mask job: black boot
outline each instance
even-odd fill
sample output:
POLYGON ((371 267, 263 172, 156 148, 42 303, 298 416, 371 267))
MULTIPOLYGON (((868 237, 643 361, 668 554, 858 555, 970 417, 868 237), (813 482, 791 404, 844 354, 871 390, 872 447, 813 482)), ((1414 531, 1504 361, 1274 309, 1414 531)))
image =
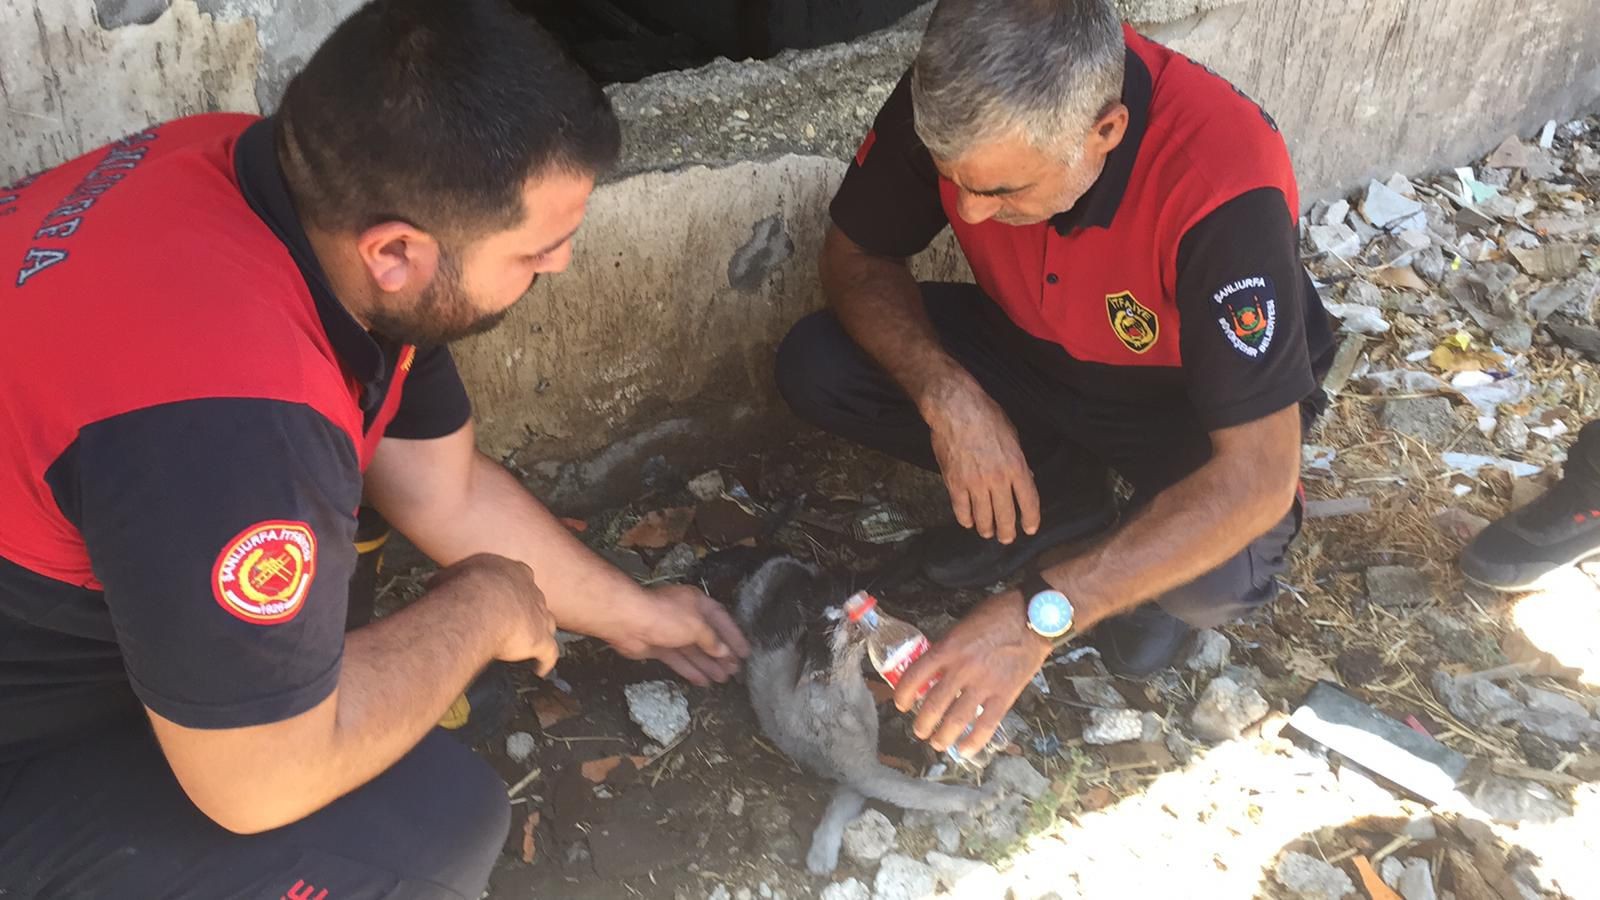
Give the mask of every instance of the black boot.
POLYGON ((1493 523, 1462 551, 1460 565, 1463 574, 1471 580, 1489 588, 1505 591, 1529 590, 1552 571, 1600 556, 1600 421, 1586 423, 1570 454, 1563 479, 1551 491, 1493 523))
POLYGON ((1166 612, 1157 603, 1151 602, 1099 623, 1089 633, 1089 643, 1099 650, 1103 664, 1111 674, 1131 678, 1142 678, 1171 665, 1187 644, 1196 629, 1166 612))
POLYGON ((1019 532, 1011 544, 1001 544, 997 539, 980 537, 974 530, 951 525, 929 530, 923 538, 923 575, 930 581, 946 588, 969 588, 985 586, 1005 579, 1051 548, 1101 531, 1116 519, 1116 507, 1109 489, 1102 478, 1098 486, 1088 485, 1074 491, 1069 498, 1046 505, 1041 511, 1041 524, 1038 532, 1030 536, 1019 532))

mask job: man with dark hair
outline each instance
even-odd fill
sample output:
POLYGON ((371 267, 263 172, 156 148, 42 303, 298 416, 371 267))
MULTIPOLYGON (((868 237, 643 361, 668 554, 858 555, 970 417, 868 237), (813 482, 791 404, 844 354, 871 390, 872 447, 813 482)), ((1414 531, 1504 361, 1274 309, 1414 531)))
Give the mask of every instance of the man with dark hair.
POLYGON ((596 177, 618 156, 619 129, 605 97, 533 22, 497 0, 375 0, 339 26, 290 85, 277 116, 205 115, 160 124, 0 191, 0 257, 19 267, 0 289, 9 347, 0 361, 0 895, 34 897, 479 898, 508 829, 506 787, 480 759, 434 726, 476 674, 495 661, 534 661, 542 675, 557 661, 556 626, 603 639, 627 657, 660 659, 697 684, 728 678, 747 647, 726 613, 700 591, 682 586, 645 590, 586 550, 503 469, 475 450, 468 400, 445 343, 493 325, 539 275, 564 269, 596 177), (443 567, 422 597, 398 612, 345 634, 358 506, 366 501, 443 567))
POLYGON ((914 730, 937 747, 980 748, 1055 646, 1086 631, 1113 673, 1141 677, 1169 664, 1195 628, 1222 625, 1271 600, 1300 516, 1296 497, 1302 430, 1324 401, 1318 384, 1333 355, 1327 320, 1297 253, 1298 194, 1287 150, 1271 118, 1218 75, 1123 26, 1109 0, 940 0, 912 68, 883 106, 833 202, 820 268, 830 309, 798 322, 779 350, 778 385, 795 412, 820 426, 942 474, 957 522, 932 539, 923 574, 945 587, 988 587, 1033 563, 1045 550, 1106 530, 1117 514, 1107 476, 1112 468, 1134 488, 1129 513, 1094 545, 981 602, 899 680, 896 703, 907 710, 926 689, 914 730), (952 227, 978 284, 917 284, 904 262, 952 227))

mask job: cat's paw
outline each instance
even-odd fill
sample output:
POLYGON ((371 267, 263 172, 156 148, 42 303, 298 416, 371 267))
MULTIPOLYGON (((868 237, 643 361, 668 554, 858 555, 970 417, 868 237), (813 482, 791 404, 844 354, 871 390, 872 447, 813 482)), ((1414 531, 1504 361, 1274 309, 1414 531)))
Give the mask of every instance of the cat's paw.
POLYGON ((807 854, 806 861, 807 870, 816 875, 829 875, 836 869, 839 855, 839 846, 826 847, 815 841, 807 854))

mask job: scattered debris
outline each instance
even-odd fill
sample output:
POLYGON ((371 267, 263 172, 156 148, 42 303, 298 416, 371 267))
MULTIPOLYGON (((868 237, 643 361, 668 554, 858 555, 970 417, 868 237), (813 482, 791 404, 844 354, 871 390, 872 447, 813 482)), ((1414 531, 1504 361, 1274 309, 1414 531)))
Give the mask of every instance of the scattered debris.
POLYGON ((1049 780, 1041 774, 1025 758, 1018 756, 1003 756, 992 763, 988 770, 988 776, 993 782, 1006 789, 1030 800, 1039 800, 1049 789, 1049 780))
POLYGON ((868 809, 849 824, 843 833, 843 850, 848 857, 860 864, 871 866, 897 847, 897 830, 893 823, 881 812, 875 809, 868 809))
POLYGON ((1081 700, 1096 707, 1112 709, 1127 707, 1127 702, 1123 694, 1117 689, 1114 678, 1107 676, 1082 676, 1071 679, 1072 687, 1081 700))
POLYGON ((695 512, 694 508, 685 507, 650 511, 623 534, 617 542, 617 547, 628 548, 663 549, 681 541, 694 518, 695 512))
POLYGON ((1244 729, 1264 716, 1270 708, 1266 701, 1256 689, 1242 686, 1230 677, 1220 676, 1210 682, 1191 715, 1191 722, 1197 735, 1209 741, 1220 741, 1237 737, 1244 729))
POLYGON ((1362 882, 1362 885, 1370 900, 1402 900, 1401 896, 1387 885, 1373 868, 1371 862, 1366 856, 1358 854, 1351 860, 1362 882))
POLYGON ((1448 443, 1455 433, 1457 426, 1450 401, 1442 397, 1422 397, 1390 400, 1385 402, 1379 417, 1380 424, 1387 428, 1415 438, 1429 444, 1440 445, 1448 443))
POLYGON ((830 884, 822 890, 820 896, 821 900, 871 900, 871 890, 864 884, 854 878, 849 878, 843 881, 830 884))
POLYGON ((1130 709, 1111 709, 1097 708, 1089 711, 1090 724, 1084 729, 1082 737, 1086 743, 1094 745, 1109 745, 1142 739, 1144 728, 1142 715, 1139 711, 1130 709))
POLYGON ((1373 509, 1372 501, 1368 496, 1330 499, 1310 500, 1304 504, 1304 516, 1310 520, 1334 518, 1369 514, 1373 509))
POLYGON ((1544 824, 1555 822, 1572 814, 1571 805, 1556 796, 1549 788, 1535 782, 1498 775, 1488 775, 1469 797, 1477 808, 1498 821, 1513 824, 1526 822, 1544 824))
POLYGON ((635 755, 629 756, 614 755, 591 760, 584 763, 580 766, 583 777, 596 784, 603 783, 622 763, 625 759, 629 761, 634 770, 638 770, 648 763, 648 757, 635 755))
POLYGON ((1294 897, 1306 900, 1338 900, 1355 892, 1355 887, 1346 874, 1327 862, 1305 854, 1291 851, 1283 854, 1274 869, 1274 876, 1294 897))
POLYGON ((681 579, 694 570, 699 560, 694 548, 686 543, 677 543, 659 560, 653 569, 651 575, 651 581, 669 581, 681 579))
POLYGON ((873 900, 923 900, 935 892, 938 884, 937 872, 927 864, 900 854, 891 854, 883 858, 874 882, 873 900))
POLYGON ((1433 599, 1433 590, 1428 578, 1420 571, 1414 568, 1402 566, 1377 566, 1366 570, 1367 596, 1375 603, 1389 607, 1407 607, 1423 605, 1433 599))
POLYGON ((665 746, 671 744, 680 737, 690 724, 688 700, 676 683, 664 681, 652 681, 628 685, 624 690, 631 719, 652 739, 665 746))
POLYGON ((533 735, 526 732, 517 731, 507 735, 505 742, 505 755, 514 762, 520 764, 525 764, 537 750, 537 742, 533 735))
POLYGON ((726 482, 722 472, 714 469, 690 479, 686 486, 689 493, 701 502, 708 502, 721 497, 727 488, 726 482))
POLYGON ((1289 725, 1301 734, 1429 802, 1443 802, 1454 797, 1456 784, 1467 766, 1466 758, 1433 738, 1405 726, 1330 684, 1322 683, 1313 687, 1302 704, 1290 718, 1289 725))
POLYGON ((524 820, 522 840, 521 857, 523 864, 531 865, 537 860, 537 853, 536 832, 541 820, 541 813, 536 810, 530 810, 524 820))
POLYGON ((1404 862, 1402 870, 1397 879, 1396 888, 1405 900, 1437 900, 1431 864, 1425 859, 1409 859, 1404 862))
POLYGON ((1231 654, 1231 643, 1225 635, 1213 629, 1204 629, 1196 635, 1194 647, 1185 663, 1185 667, 1192 671, 1207 673, 1219 672, 1228 665, 1231 654))
POLYGON ((981 900, 1004 896, 1006 892, 1002 877, 995 867, 977 860, 953 856, 936 851, 930 851, 925 858, 934 871, 939 889, 954 897, 981 900))

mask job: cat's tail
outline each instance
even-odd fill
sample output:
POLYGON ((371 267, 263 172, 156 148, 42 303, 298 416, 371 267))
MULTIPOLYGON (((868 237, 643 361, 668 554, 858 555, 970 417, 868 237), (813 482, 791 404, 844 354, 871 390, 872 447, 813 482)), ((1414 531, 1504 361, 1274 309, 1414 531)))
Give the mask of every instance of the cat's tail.
POLYGON ((992 791, 957 785, 952 785, 914 778, 875 760, 848 774, 848 783, 851 788, 869 798, 889 803, 904 809, 912 809, 936 812, 959 812, 978 809, 991 799, 992 791))
POLYGON ((840 783, 836 788, 819 824, 814 831, 806 862, 808 870, 814 874, 823 875, 831 873, 837 865, 844 830, 864 809, 866 798, 849 786, 840 783))

